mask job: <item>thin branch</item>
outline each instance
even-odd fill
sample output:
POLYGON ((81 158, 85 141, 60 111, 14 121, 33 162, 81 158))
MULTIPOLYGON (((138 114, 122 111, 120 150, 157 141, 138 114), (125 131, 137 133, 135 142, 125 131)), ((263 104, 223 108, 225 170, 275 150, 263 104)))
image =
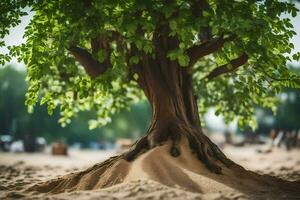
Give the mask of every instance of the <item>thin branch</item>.
POLYGON ((270 75, 265 71, 263 70, 260 71, 263 72, 266 76, 274 81, 279 81, 277 82, 284 81, 300 81, 300 79, 298 78, 277 78, 270 75))
POLYGON ((84 68, 88 75, 92 77, 93 78, 95 78, 104 73, 107 69, 112 67, 111 63, 108 60, 108 58, 106 59, 107 61, 102 63, 101 63, 93 58, 91 54, 84 49, 83 49, 79 47, 73 46, 74 47, 70 47, 69 50, 77 60, 84 68))
POLYGON ((190 59, 189 67, 192 67, 199 59, 216 51, 220 49, 224 46, 225 42, 233 41, 236 36, 234 35, 229 36, 226 38, 222 35, 218 38, 213 39, 210 41, 206 42, 199 45, 196 45, 188 49, 187 48, 187 53, 190 59))
POLYGON ((90 42, 91 44, 92 53, 96 53, 101 49, 105 49, 103 50, 109 51, 110 49, 110 42, 115 41, 116 41, 118 45, 122 45, 123 42, 124 44, 124 39, 122 35, 119 32, 115 31, 107 31, 106 33, 107 35, 100 34, 93 38, 92 37, 90 42))
POLYGON ((247 63, 248 59, 248 55, 244 53, 239 57, 230 61, 230 62, 224 65, 219 66, 210 72, 205 78, 209 80, 211 80, 224 74, 227 74, 233 72, 238 69, 238 68, 246 63, 247 63))

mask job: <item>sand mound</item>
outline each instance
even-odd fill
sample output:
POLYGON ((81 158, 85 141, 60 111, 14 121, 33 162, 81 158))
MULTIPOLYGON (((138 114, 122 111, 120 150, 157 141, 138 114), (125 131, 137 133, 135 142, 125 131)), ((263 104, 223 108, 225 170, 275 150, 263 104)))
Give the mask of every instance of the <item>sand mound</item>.
POLYGON ((260 197, 265 196, 272 196, 275 198, 286 196, 286 192, 292 197, 300 195, 300 184, 295 182, 287 182, 271 176, 261 175, 248 171, 237 165, 227 168, 220 163, 223 169, 223 175, 218 175, 210 172, 197 158, 191 151, 188 146, 187 141, 183 140, 181 144, 182 153, 181 153, 180 157, 175 158, 169 155, 170 144, 168 143, 162 146, 156 148, 142 155, 133 162, 124 181, 132 181, 138 179, 149 179, 171 187, 178 187, 185 190, 202 194, 215 193, 235 193, 238 191, 251 196, 259 195, 260 197))
POLYGON ((223 193, 224 194, 244 194, 251 198, 264 197, 275 199, 280 199, 285 197, 296 198, 300 196, 300 182, 288 182, 271 176, 261 175, 248 171, 238 165, 227 168, 220 163, 219 164, 222 168, 223 175, 218 175, 211 172, 203 165, 191 151, 186 140, 182 140, 180 145, 182 152, 180 156, 176 158, 172 157, 169 152, 171 144, 168 142, 161 146, 155 148, 141 155, 132 162, 128 162, 120 157, 114 158, 114 162, 108 162, 96 165, 84 171, 68 175, 58 179, 49 181, 39 186, 34 186, 33 189, 42 192, 48 192, 55 193, 79 190, 87 190, 98 189, 111 186, 120 183, 125 184, 134 182, 138 180, 151 180, 164 185, 174 188, 178 188, 184 191, 195 192, 202 195, 223 193))

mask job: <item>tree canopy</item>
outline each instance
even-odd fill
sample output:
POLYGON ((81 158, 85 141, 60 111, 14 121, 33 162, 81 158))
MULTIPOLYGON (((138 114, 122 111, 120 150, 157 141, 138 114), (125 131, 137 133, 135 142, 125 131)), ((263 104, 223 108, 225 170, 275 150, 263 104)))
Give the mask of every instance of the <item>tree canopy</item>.
MULTIPOLYGON (((0 61, 2 65, 14 56, 27 65, 29 87, 26 97, 26 103, 31 109, 37 102, 48 105, 48 112, 52 113, 56 107, 60 107, 61 115, 59 122, 64 125, 70 123, 70 119, 81 111, 96 110, 99 117, 89 121, 91 129, 109 122, 111 114, 127 106, 132 101, 144 99, 136 81, 140 78, 131 68, 144 62, 140 52, 152 58, 160 59, 156 45, 156 39, 163 35, 174 40, 165 54, 166 58, 175 62, 193 74, 193 88, 198 97, 199 110, 203 115, 209 107, 216 107, 216 114, 223 114, 227 122, 238 116, 239 124, 255 126, 254 109, 257 105, 273 108, 276 102, 275 97, 283 87, 300 88, 300 78, 287 68, 287 61, 300 60, 300 53, 289 55, 294 47, 290 40, 296 34, 288 16, 297 16, 297 10, 293 3, 273 0, 258 1, 216 0, 129 0, 125 1, 121 0, 63 0, 45 1, 1 0, 0 5, 0 38, 4 38, 12 28, 20 23, 20 17, 27 14, 24 10, 29 7, 34 15, 24 34, 26 43, 16 46, 8 46, 9 53, 0 55, 0 61)), ((0 39, 0 46, 5 46, 5 42, 0 39)))

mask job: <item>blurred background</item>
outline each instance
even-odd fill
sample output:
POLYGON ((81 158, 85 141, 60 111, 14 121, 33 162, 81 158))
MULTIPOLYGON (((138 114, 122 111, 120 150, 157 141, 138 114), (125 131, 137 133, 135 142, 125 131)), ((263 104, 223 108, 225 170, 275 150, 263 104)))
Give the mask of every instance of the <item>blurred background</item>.
MULTIPOLYGON (((33 113, 29 114, 25 105, 25 95, 27 88, 25 80, 26 73, 24 69, 19 70, 16 65, 9 65, 4 67, 0 68, 0 90, 1 94, 0 101, 0 135, 2 143, 6 141, 12 143, 15 141, 24 143, 24 151, 37 151, 32 146, 34 142, 40 143, 43 141, 49 144, 56 141, 67 144, 72 147, 77 148, 83 148, 100 149, 111 148, 118 138, 136 139, 145 133, 150 119, 150 112, 149 105, 145 102, 131 105, 130 110, 125 110, 113 116, 111 123, 104 127, 91 130, 88 129, 88 120, 93 116, 93 112, 82 113, 79 117, 73 119, 72 123, 66 127, 62 128, 58 122, 59 116, 59 110, 55 111, 52 116, 48 115, 46 106, 37 106, 33 113)), ((9 151, 9 144, 0 147, 3 150, 9 151)))
MULTIPOLYGON (((27 89, 27 85, 25 80, 26 72, 23 68, 18 68, 17 64, 11 64, 0 68, 0 149, 3 151, 24 152, 22 151, 30 152, 43 151, 46 146, 55 143, 59 143, 64 144, 71 148, 80 149, 112 149, 119 145, 127 146, 140 137, 145 133, 150 122, 151 115, 151 111, 147 102, 143 102, 131 105, 129 110, 125 110, 113 116, 111 123, 101 128, 89 130, 87 121, 93 114, 93 112, 82 113, 79 117, 73 119, 71 124, 63 128, 58 124, 59 114, 59 110, 56 110, 52 116, 48 115, 46 106, 37 106, 32 114, 28 113, 25 104, 25 94, 27 89)), ((270 110, 258 107, 256 109, 256 115, 258 123, 258 127, 254 131, 247 127, 241 130, 237 128, 236 121, 226 126, 221 117, 215 116, 212 108, 205 117, 206 131, 219 145, 229 144, 237 146, 242 146, 248 144, 264 144, 269 143, 289 150, 293 148, 300 147, 300 101, 299 90, 291 89, 285 89, 278 97, 279 102, 276 115, 270 110)), ((296 71, 300 72, 300 66, 290 66, 296 71)))

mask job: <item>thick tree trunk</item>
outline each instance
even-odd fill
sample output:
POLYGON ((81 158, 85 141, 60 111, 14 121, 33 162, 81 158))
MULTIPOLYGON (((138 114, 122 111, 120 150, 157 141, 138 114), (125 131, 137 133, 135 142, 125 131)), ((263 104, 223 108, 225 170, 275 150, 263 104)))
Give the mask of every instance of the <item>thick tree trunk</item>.
POLYGON ((175 62, 163 59, 163 55, 161 55, 160 63, 146 56, 144 56, 142 67, 137 68, 136 71, 139 76, 138 82, 150 102, 152 110, 152 119, 151 124, 147 132, 146 136, 136 143, 133 149, 126 154, 126 160, 132 160, 140 154, 158 145, 162 144, 170 138, 172 141, 172 146, 170 150, 171 155, 175 157, 180 155, 179 142, 182 137, 186 137, 188 140, 192 151, 195 152, 199 159, 212 171, 216 173, 221 173, 221 167, 218 166, 217 162, 219 161, 229 167, 232 163, 219 149, 216 145, 211 142, 203 133, 199 117, 196 97, 193 92, 192 83, 192 76, 190 71, 186 68, 182 68, 175 62))

